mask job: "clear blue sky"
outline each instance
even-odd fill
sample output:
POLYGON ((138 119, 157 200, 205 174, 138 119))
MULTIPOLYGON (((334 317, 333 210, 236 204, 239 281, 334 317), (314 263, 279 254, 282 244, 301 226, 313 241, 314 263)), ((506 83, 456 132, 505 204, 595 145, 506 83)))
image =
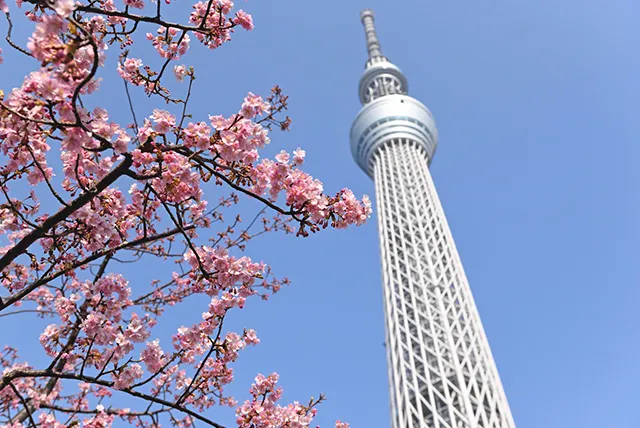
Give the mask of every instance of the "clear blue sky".
MULTIPOLYGON (((256 30, 250 33, 239 32, 230 44, 211 54, 195 48, 183 61, 199 68, 192 112, 202 120, 209 113, 233 113, 247 90, 265 94, 272 84, 279 83, 291 97, 292 132, 273 135, 270 152, 302 146, 308 153, 307 169, 324 181, 327 190, 334 191, 344 186, 374 196, 373 183, 355 165, 348 149, 348 132, 358 110, 357 85, 366 57, 359 10, 373 7, 383 52, 407 74, 410 94, 424 102, 433 111, 441 138, 431 170, 460 251, 518 428, 636 428, 640 425, 639 362, 640 240, 638 192, 640 69, 638 18, 640 5, 636 0, 564 0, 465 2, 413 0, 330 0, 319 2, 292 0, 262 0, 237 3, 255 16, 256 30)), ((270 262, 278 274, 289 276, 294 284, 265 305, 259 302, 236 315, 232 325, 254 327, 264 343, 242 354, 234 390, 242 400, 255 372, 279 371, 287 399, 304 401, 322 391, 328 396, 316 421, 327 427, 337 418, 351 422, 353 427, 389 427, 389 416, 380 273, 376 223, 374 217, 366 226, 345 231, 329 231, 304 239, 268 237, 254 243, 250 256, 270 262)), ((120 82, 100 92, 108 107, 123 99, 120 82)), ((209 415, 232 426, 229 412, 215 409, 209 415)), ((170 315, 187 324, 193 316, 185 311, 170 315)), ((196 315, 204 309, 205 301, 193 303, 196 315)), ((9 80, 5 63, 0 73, 9 80)), ((10 76, 12 84, 17 84, 20 76, 10 76)))

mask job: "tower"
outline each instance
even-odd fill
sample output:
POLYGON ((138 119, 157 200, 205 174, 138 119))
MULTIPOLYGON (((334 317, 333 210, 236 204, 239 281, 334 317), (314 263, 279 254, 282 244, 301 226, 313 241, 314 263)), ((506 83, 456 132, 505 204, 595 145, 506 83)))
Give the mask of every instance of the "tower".
POLYGON ((373 12, 366 10, 360 14, 366 35, 368 59, 359 87, 360 100, 363 105, 352 126, 350 138, 353 157, 361 168, 375 181, 382 266, 386 340, 393 428, 515 428, 509 406, 456 248, 429 170, 437 145, 437 130, 431 113, 423 104, 408 95, 408 81, 399 68, 387 60, 382 54, 374 27, 373 12))

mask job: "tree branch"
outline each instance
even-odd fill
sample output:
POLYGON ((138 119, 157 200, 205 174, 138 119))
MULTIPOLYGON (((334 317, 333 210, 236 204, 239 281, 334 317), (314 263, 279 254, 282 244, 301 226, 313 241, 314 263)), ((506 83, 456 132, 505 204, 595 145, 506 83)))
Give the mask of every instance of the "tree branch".
POLYGON ((26 417, 19 422, 21 422, 28 417, 33 427, 38 427, 33 418, 32 411, 30 406, 12 382, 9 382, 9 386, 20 400, 24 408, 16 417, 11 420, 12 423, 18 420, 22 413, 26 413, 26 417))
MULTIPOLYGON (((57 272, 43 277, 16 293, 7 297, 0 302, 0 312, 26 296, 37 288, 75 269, 109 254, 115 254, 117 251, 138 245, 153 242, 176 234, 182 232, 179 228, 175 228, 160 234, 154 235, 150 237, 143 237, 133 241, 124 243, 111 249, 105 249, 72 264, 68 267, 57 272)), ((195 229, 195 225, 189 225, 182 228, 185 230, 195 229)))
MULTIPOLYGON (((37 228, 24 237, 0 258, 0 273, 4 269, 30 246, 39 239, 49 230, 86 204, 92 199, 116 181, 134 163, 130 155, 129 155, 113 170, 99 182, 91 192, 85 192, 73 201, 53 215, 49 217, 37 228)), ((0 306, 0 310, 6 308, 8 304, 5 302, 0 306)))
MULTIPOLYGON (((114 382, 102 380, 89 376, 70 373, 56 373, 50 370, 35 370, 20 368, 9 371, 3 375, 0 381, 0 392, 13 380, 19 378, 52 378, 60 379, 75 380, 113 388, 114 382)), ((120 391, 134 397, 139 398, 174 409, 186 414, 215 428, 225 428, 224 426, 200 415, 200 414, 185 407, 157 397, 137 391, 125 389, 120 391)))

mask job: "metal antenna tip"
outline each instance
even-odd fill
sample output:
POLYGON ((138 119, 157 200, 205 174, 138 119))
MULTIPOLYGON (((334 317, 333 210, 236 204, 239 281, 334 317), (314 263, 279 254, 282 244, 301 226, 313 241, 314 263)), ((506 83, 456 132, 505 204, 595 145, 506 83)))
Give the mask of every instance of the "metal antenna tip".
POLYGON ((363 20, 368 17, 374 18, 374 14, 372 10, 370 9, 363 9, 360 14, 361 20, 363 20))
POLYGON ((382 55, 379 42, 376 33, 374 23, 374 12, 370 9, 364 9, 360 14, 362 23, 364 27, 366 38, 367 43, 367 47, 370 59, 376 57, 381 57, 382 55))

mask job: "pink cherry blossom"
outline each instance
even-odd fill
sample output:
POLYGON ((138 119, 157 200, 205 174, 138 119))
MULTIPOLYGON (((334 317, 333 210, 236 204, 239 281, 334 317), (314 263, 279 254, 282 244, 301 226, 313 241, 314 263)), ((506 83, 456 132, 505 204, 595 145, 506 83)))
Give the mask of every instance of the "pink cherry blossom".
POLYGON ((261 97, 249 92, 245 98, 241 108, 241 114, 246 118, 250 119, 256 116, 264 113, 269 111, 270 105, 264 101, 261 97))
POLYGON ((114 381, 113 388, 120 390, 125 389, 129 387, 138 379, 142 377, 143 373, 142 367, 138 364, 132 364, 128 366, 118 374, 113 374, 114 381))
MULTIPOLYGON (((209 34, 196 33, 197 39, 210 49, 215 49, 231 39, 231 29, 233 21, 226 16, 230 13, 233 3, 231 0, 216 0, 217 9, 212 11, 208 6, 208 2, 200 1, 193 5, 194 11, 191 13, 190 22, 197 25, 202 25, 215 30, 208 33, 209 34)), ((248 21, 245 17, 243 21, 248 21)))
POLYGON ((141 359, 145 364, 148 371, 152 373, 156 373, 164 366, 166 362, 166 358, 164 353, 160 347, 158 339, 151 342, 147 342, 146 347, 141 354, 141 359))
POLYGON ((125 5, 129 6, 133 8, 140 9, 144 9, 145 5, 144 0, 123 0, 125 5))
POLYGON ((174 68, 174 74, 177 80, 181 82, 183 81, 188 72, 186 66, 182 65, 176 65, 174 68))
POLYGON ((231 122, 226 119, 222 116, 221 115, 217 115, 215 116, 209 116, 209 120, 211 121, 211 125, 217 130, 221 131, 227 129, 230 125, 231 122))
POLYGON ((142 342, 149 337, 149 332, 146 326, 137 314, 133 313, 130 321, 125 332, 125 335, 127 339, 133 342, 142 342))
POLYGON ((54 324, 51 324, 46 327, 44 331, 40 336, 40 342, 44 348, 48 355, 54 355, 58 348, 57 348, 60 331, 59 327, 54 324))
POLYGON ((133 73, 135 71, 143 64, 141 60, 136 58, 127 58, 124 62, 123 67, 125 71, 129 73, 133 73))
POLYGON ((39 420, 40 425, 39 426, 43 428, 64 428, 65 426, 64 424, 56 420, 55 416, 51 414, 49 414, 41 413, 38 418, 39 420))
POLYGON ((167 133, 175 126, 176 122, 175 116, 174 116, 167 111, 158 109, 154 109, 153 113, 150 117, 154 123, 154 131, 161 133, 167 133))
POLYGON ((68 322, 71 318, 71 317, 77 309, 75 301, 76 303, 79 299, 79 295, 73 294, 68 298, 60 296, 56 299, 54 305, 62 321, 68 322))
POLYGON ((306 407, 296 402, 285 406, 278 405, 278 401, 282 398, 282 389, 277 386, 278 376, 275 372, 266 377, 260 374, 255 378, 255 382, 252 386, 250 390, 253 400, 248 400, 236 409, 236 423, 242 428, 258 427, 273 428, 285 426, 306 428, 309 427, 318 409, 306 407))
POLYGON ((233 22, 241 26, 246 30, 253 30, 254 26, 252 17, 248 14, 242 10, 238 10, 236 13, 236 16, 233 22))
POLYGON ((289 155, 286 151, 282 150, 279 154, 275 156, 275 159, 279 162, 283 164, 287 164, 289 161, 289 155))
POLYGON ((112 426, 115 416, 113 415, 108 415, 104 410, 103 406, 99 406, 99 412, 94 416, 89 418, 85 418, 82 425, 83 428, 109 428, 112 426))
POLYGON ((194 147, 200 150, 206 150, 211 148, 211 128, 204 122, 195 123, 191 122, 183 129, 184 141, 185 147, 194 147))
POLYGON ((129 146, 130 141, 131 143, 131 139, 123 130, 117 130, 117 136, 116 140, 112 143, 115 153, 122 154, 128 152, 129 146))
POLYGON ((75 0, 57 0, 54 4, 54 9, 58 15, 64 18, 68 17, 72 13, 75 8, 75 0))
POLYGON ((251 329, 245 331, 244 336, 244 340, 247 345, 256 345, 260 343, 260 339, 258 339, 258 338, 255 331, 251 329))
POLYGON ((303 164, 305 156, 306 156, 306 151, 303 150, 299 148, 293 152, 294 156, 293 161, 293 165, 298 166, 303 164))
POLYGON ((142 60, 135 58, 126 58, 123 62, 119 63, 117 70, 120 76, 127 81, 133 84, 138 86, 144 84, 144 80, 141 73, 140 74, 139 68, 143 66, 142 60))
POLYGON ((174 27, 160 27, 157 31, 157 35, 155 36, 151 33, 147 33, 147 39, 152 41, 152 44, 155 48, 162 58, 171 59, 178 59, 187 52, 190 46, 190 36, 184 32, 179 35, 179 30, 174 27))

